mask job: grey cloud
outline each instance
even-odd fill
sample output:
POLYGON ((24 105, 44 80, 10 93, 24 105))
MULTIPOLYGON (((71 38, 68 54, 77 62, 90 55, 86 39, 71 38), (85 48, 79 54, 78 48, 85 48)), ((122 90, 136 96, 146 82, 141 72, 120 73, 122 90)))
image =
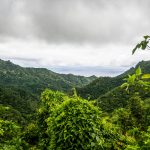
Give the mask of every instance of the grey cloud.
POLYGON ((5 41, 7 37, 16 38, 25 38, 31 34, 33 34, 32 21, 31 22, 30 18, 24 10, 25 10, 25 0, 0 0, 0 39, 1 41, 5 41))
POLYGON ((29 35, 52 43, 80 43, 103 44, 112 42, 117 43, 129 43, 137 37, 149 33, 150 20, 149 19, 150 15, 150 10, 149 8, 150 4, 150 0, 125 0, 85 0, 48 0, 1 0, 0 12, 2 12, 0 16, 0 31, 1 35, 6 35, 14 37, 18 36, 23 38, 29 36, 29 35))
POLYGON ((8 32, 11 32, 11 26, 10 25, 11 21, 12 7, 11 9, 12 1, 5 0, 1 0, 0 3, 0 34, 8 34, 8 32))

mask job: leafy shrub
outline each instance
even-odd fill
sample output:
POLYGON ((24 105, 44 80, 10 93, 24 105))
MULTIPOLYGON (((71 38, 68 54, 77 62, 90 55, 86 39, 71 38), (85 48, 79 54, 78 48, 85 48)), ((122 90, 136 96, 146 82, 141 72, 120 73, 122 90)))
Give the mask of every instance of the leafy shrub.
POLYGON ((73 150, 78 149, 76 150, 85 149, 102 149, 102 145, 104 144, 104 141, 100 127, 100 118, 101 114, 99 110, 89 102, 85 100, 75 97, 73 98, 69 98, 64 101, 64 102, 53 109, 52 116, 48 118, 47 123, 48 121, 48 134, 50 138, 49 149, 62 149, 73 150))

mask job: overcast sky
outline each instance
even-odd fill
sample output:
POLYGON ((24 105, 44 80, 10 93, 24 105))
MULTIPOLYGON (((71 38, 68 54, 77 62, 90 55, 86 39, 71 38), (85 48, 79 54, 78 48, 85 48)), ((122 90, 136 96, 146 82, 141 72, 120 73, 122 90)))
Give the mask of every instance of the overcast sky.
POLYGON ((150 34, 150 0, 0 0, 0 58, 6 60, 10 60, 22 66, 39 67, 45 67, 54 71, 62 73, 73 73, 87 76, 94 74, 100 76, 109 75, 113 76, 121 73, 142 60, 150 60, 150 53, 147 51, 139 51, 132 56, 131 52, 134 46, 141 40, 143 35, 150 34))

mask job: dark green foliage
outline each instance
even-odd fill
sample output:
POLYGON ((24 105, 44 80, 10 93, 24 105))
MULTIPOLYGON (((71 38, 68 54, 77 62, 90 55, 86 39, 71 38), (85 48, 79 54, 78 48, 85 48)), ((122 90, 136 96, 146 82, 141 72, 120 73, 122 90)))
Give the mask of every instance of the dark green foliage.
POLYGON ((124 108, 121 108, 117 109, 113 112, 112 117, 113 115, 112 119, 114 123, 115 124, 119 125, 119 126, 122 130, 123 133, 127 132, 126 131, 131 129, 135 127, 135 120, 136 119, 132 118, 132 115, 130 109, 124 108))
POLYGON ((9 87, 5 86, 0 86, 0 104, 7 105, 5 106, 10 106, 24 114, 33 113, 37 107, 38 102, 38 98, 34 95, 29 92, 26 91, 22 89, 9 87))
POLYGON ((101 107, 103 111, 109 112, 109 113, 114 111, 115 109, 120 108, 125 108, 123 107, 127 106, 128 102, 127 101, 130 97, 130 95, 123 89, 119 87, 116 88, 103 95, 96 100, 99 107, 101 107))
POLYGON ((143 126, 147 126, 145 127, 150 126, 150 98, 148 98, 144 100, 144 117, 145 125, 143 126))
POLYGON ((119 86, 123 83, 123 79, 128 75, 126 74, 134 73, 134 68, 132 68, 122 74, 118 76, 114 77, 100 77, 87 85, 83 87, 79 88, 77 88, 77 91, 78 95, 84 98, 89 99, 95 99, 106 93, 115 88, 119 86))
POLYGON ((135 117, 136 123, 136 127, 137 127, 141 128, 145 126, 146 127, 145 121, 144 119, 145 115, 144 117, 145 110, 144 109, 144 103, 140 98, 139 96, 135 96, 131 98, 130 99, 128 103, 128 107, 130 110, 133 117, 134 119, 135 117))
POLYGON ((34 123, 29 123, 25 128, 23 133, 22 134, 22 138, 25 142, 26 140, 26 147, 29 147, 27 148, 32 147, 33 147, 37 145, 38 145, 39 139, 39 129, 36 123, 37 122, 32 122, 34 123))
POLYGON ((93 81, 93 82, 82 88, 77 88, 77 92, 80 96, 85 98, 88 99, 94 99, 105 93, 109 91, 115 87, 116 87, 120 84, 116 82, 113 78, 109 77, 101 77, 97 79, 93 81))
POLYGON ((20 112, 10 107, 6 106, 0 105, 0 118, 4 120, 7 120, 12 121, 16 123, 21 125, 25 125, 26 124, 26 120, 25 119, 20 112))

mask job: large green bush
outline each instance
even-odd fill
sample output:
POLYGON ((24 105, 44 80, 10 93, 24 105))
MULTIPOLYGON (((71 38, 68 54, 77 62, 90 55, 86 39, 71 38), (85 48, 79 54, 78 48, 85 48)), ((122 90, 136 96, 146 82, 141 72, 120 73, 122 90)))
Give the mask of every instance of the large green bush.
POLYGON ((48 118, 47 123, 48 121, 48 134, 50 138, 49 149, 71 150, 90 149, 94 149, 92 150, 98 149, 102 149, 102 144, 103 146, 104 141, 100 127, 100 117, 101 115, 99 110, 89 102, 85 100, 81 99, 77 97, 72 97, 74 98, 69 98, 64 101, 64 102, 53 109, 52 116, 48 118))

